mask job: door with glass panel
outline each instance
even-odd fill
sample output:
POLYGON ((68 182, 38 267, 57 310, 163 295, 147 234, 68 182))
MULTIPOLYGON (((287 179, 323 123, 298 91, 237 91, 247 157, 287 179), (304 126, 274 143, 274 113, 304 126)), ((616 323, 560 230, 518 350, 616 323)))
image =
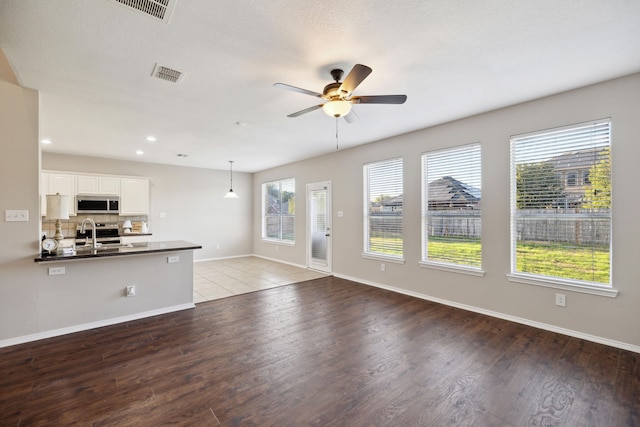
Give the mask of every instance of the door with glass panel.
POLYGON ((331 273, 332 266, 331 249, 331 182, 327 181, 307 185, 307 266, 312 269, 327 273, 331 273))

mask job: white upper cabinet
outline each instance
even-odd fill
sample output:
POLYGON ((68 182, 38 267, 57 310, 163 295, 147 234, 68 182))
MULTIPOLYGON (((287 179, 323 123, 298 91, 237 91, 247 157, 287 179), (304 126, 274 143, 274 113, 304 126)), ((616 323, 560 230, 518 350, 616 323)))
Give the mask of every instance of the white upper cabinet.
POLYGON ((120 216, 135 215, 148 215, 149 211, 149 179, 147 178, 122 177, 120 181, 120 216))
POLYGON ((148 215, 150 202, 149 187, 149 178, 113 175, 101 175, 86 173, 63 172, 47 170, 41 172, 41 215, 46 216, 46 195, 58 193, 69 196, 69 214, 76 216, 76 195, 118 195, 120 199, 119 210, 121 216, 130 215, 148 215))
POLYGON ((110 195, 120 195, 120 178, 94 175, 77 175, 77 194, 87 194, 110 195))
MULTIPOLYGON (((76 180, 76 175, 59 173, 48 173, 48 187, 46 194, 54 194, 58 193, 61 195, 68 195, 69 211, 69 215, 76 216, 75 202, 76 188, 75 184, 76 180)), ((43 206, 43 211, 46 215, 46 198, 45 196, 43 206)))

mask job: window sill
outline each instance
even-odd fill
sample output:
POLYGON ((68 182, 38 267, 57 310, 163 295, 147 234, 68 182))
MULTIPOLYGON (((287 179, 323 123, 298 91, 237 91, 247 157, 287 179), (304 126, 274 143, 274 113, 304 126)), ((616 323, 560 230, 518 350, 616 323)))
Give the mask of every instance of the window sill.
POLYGON ((270 239, 264 239, 264 238, 260 240, 265 243, 281 245, 290 246, 295 246, 295 242, 278 240, 270 239))
POLYGON ((613 298, 617 296, 619 292, 617 289, 586 284, 579 282, 567 280, 548 278, 543 278, 530 275, 516 273, 506 274, 509 281, 558 289, 583 293, 613 298))
POLYGON ((382 261, 399 264, 404 264, 406 259, 397 257, 389 256, 374 254, 362 253, 362 257, 366 259, 368 259, 382 261))
POLYGON ((419 263, 420 267, 424 268, 428 268, 457 273, 461 274, 465 274, 474 276, 483 277, 486 273, 481 269, 468 266, 463 266, 451 264, 440 263, 429 261, 420 261, 419 263))

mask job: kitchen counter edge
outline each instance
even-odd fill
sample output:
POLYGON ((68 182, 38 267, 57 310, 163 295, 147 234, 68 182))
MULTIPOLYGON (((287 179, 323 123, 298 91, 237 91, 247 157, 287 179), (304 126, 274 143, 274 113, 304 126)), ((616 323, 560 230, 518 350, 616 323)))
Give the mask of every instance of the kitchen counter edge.
POLYGON ((201 245, 192 243, 185 241, 166 241, 162 242, 154 242, 134 243, 127 247, 122 246, 94 251, 69 254, 41 255, 35 258, 34 262, 39 263, 57 261, 64 261, 84 259, 89 259, 135 255, 139 255, 155 253, 202 249, 201 245))

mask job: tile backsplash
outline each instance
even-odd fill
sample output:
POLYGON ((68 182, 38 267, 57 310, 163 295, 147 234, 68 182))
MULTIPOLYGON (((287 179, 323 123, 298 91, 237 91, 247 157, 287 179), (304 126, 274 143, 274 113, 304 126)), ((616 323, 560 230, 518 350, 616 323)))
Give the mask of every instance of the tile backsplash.
MULTIPOLYGON (((80 225, 85 218, 92 218, 96 223, 113 224, 118 224, 121 233, 123 232, 122 227, 125 221, 129 220, 132 222, 146 221, 148 220, 146 215, 138 216, 124 216, 105 214, 94 214, 92 215, 71 216, 69 220, 61 220, 62 228, 62 232, 65 238, 75 238, 77 226, 80 225)), ((55 233, 55 220, 46 220, 43 216, 42 221, 42 233, 51 238, 55 233)))

